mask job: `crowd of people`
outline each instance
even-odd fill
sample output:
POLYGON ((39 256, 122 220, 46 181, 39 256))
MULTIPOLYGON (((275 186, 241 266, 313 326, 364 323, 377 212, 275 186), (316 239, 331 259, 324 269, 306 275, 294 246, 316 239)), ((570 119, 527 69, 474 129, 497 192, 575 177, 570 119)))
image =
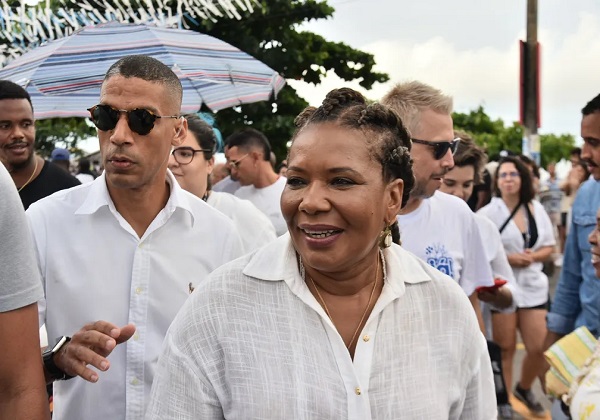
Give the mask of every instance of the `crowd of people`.
MULTIPOLYGON (((512 419, 511 395, 539 416, 545 409, 531 387, 548 369, 542 353, 560 337, 585 324, 596 337, 600 334, 600 244, 600 94, 582 109, 583 148, 573 151, 571 173, 562 181, 548 164, 549 179, 543 181, 533 160, 507 154, 492 164, 468 134, 453 129, 451 96, 418 81, 397 84, 375 104, 350 88, 331 90, 319 107, 307 107, 296 119, 287 157, 277 166, 267 136, 251 127, 230 134, 225 141, 226 164, 215 164, 217 141, 212 126, 197 115, 181 115, 182 86, 174 72, 158 60, 139 55, 120 58, 105 74, 98 103, 88 111, 98 131, 103 171, 97 174, 86 159, 79 160, 76 176, 69 175, 69 151, 56 148, 48 162, 35 153, 35 124, 31 99, 23 87, 0 80, 0 262, 0 330, 7 339, 0 362, 0 419, 50 418, 45 385, 52 384, 54 419, 279 419, 283 418, 414 419, 512 419), (527 352, 516 382, 512 379, 518 331, 527 352), (547 269, 563 265, 555 296, 550 296, 547 269), (38 328, 44 325, 51 345, 41 354, 38 328)), ((571 413, 577 415, 597 397, 598 385, 587 380, 572 400, 571 413)))

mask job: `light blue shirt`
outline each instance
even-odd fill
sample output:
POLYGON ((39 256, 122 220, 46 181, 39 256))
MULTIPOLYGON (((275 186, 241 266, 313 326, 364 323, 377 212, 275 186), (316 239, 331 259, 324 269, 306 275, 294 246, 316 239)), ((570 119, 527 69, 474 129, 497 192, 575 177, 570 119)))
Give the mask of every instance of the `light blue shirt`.
POLYGON ((547 326, 550 331, 560 334, 568 334, 578 327, 584 325, 596 336, 600 336, 600 281, 596 276, 591 261, 590 245, 587 238, 596 225, 596 214, 600 204, 600 182, 591 179, 587 181, 580 187, 572 208, 572 222, 566 244, 561 275, 547 319, 547 326))

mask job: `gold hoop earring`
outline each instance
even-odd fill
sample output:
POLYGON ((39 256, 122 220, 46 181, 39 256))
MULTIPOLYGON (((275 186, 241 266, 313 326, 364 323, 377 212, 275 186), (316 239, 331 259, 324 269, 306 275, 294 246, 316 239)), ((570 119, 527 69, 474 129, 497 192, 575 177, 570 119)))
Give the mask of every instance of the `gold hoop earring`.
POLYGON ((380 236, 379 244, 380 248, 387 248, 391 246, 392 242, 391 228, 390 225, 386 225, 386 226, 381 233, 380 236))

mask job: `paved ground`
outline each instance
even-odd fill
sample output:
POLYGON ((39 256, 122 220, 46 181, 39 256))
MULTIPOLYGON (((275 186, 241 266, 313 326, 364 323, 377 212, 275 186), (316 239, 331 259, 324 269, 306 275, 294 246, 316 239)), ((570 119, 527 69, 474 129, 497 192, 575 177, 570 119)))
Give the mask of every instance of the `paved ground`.
MULTIPOLYGON (((515 411, 515 419, 541 419, 538 417, 532 416, 524 405, 517 400, 511 402, 515 411)), ((513 377, 515 382, 518 380, 519 374, 521 368, 524 355, 524 346, 519 341, 517 348, 514 365, 514 370, 513 377)), ((540 402, 547 408, 547 413, 546 417, 541 417, 542 418, 551 419, 550 413, 551 402, 545 397, 538 380, 534 384, 533 389, 540 402)), ((550 284, 550 293, 553 297, 560 273, 560 269, 556 268, 552 276, 549 276, 550 284)), ((515 383, 513 383, 511 389, 514 389, 515 383)))

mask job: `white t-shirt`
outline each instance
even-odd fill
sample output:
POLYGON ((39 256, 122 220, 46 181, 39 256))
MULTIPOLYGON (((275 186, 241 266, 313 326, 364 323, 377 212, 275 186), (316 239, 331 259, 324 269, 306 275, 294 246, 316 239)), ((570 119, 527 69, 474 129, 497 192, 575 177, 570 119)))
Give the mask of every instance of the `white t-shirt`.
POLYGON ((228 176, 223 179, 212 186, 212 191, 219 192, 224 192, 234 194, 236 190, 240 188, 241 184, 237 181, 232 180, 230 176, 228 176))
POLYGON ((481 237, 473 213, 464 201, 454 196, 437 191, 433 196, 422 201, 419 207, 411 213, 398 216, 402 246, 432 266, 453 278, 457 281, 469 297, 479 286, 490 286, 494 284, 493 277, 484 249, 481 237))
POLYGON ((257 188, 252 185, 244 186, 240 187, 234 194, 239 198, 249 200, 261 211, 269 218, 274 226, 278 237, 287 232, 287 225, 282 214, 280 204, 281 195, 285 187, 287 179, 281 175, 276 182, 269 186, 262 188, 257 188))
POLYGON ((496 401, 489 356, 472 307, 460 288, 447 277, 395 244, 384 250, 387 276, 381 294, 360 333, 353 360, 337 330, 300 275, 295 251, 288 233, 270 244, 215 271, 188 301, 175 319, 165 339, 146 420, 243 419, 337 419, 368 420, 372 419, 483 420, 496 419, 496 401))
POLYGON ((103 320, 122 326, 131 323, 136 324, 136 332, 130 340, 117 346, 108 357, 111 365, 108 371, 99 373, 99 383, 89 383, 79 378, 54 383, 54 420, 84 419, 89 420, 122 419, 143 419, 162 342, 173 319, 192 291, 215 269, 241 255, 241 242, 230 219, 195 196, 182 189, 168 170, 167 180, 171 187, 168 202, 155 218, 141 238, 116 209, 108 191, 104 175, 89 183, 56 193, 31 205, 27 212, 37 251, 38 265, 44 281, 45 299, 39 305, 40 326, 45 320, 50 342, 63 335, 70 336, 88 323, 103 320))
POLYGON ((274 226, 268 218, 249 201, 241 199, 229 193, 212 191, 206 202, 227 216, 232 220, 237 231, 242 241, 244 252, 247 253, 259 248, 277 238, 274 226))
POLYGON ((41 278, 37 269, 34 249, 23 206, 14 183, 4 165, 0 162, 0 312, 5 312, 17 309, 34 303, 43 297, 43 291, 41 278))
POLYGON ((492 272, 494 279, 499 278, 507 281, 506 285, 510 290, 513 296, 513 304, 512 311, 515 305, 518 301, 518 295, 519 291, 513 271, 509 263, 506 255, 498 228, 493 222, 481 214, 474 214, 475 220, 478 226, 484 247, 492 272))
POLYGON ((93 182, 95 178, 94 179, 93 175, 84 173, 80 173, 74 176, 83 184, 91 182, 93 182))
POLYGON ((486 333, 486 337, 491 340, 493 339, 492 309, 504 313, 509 313, 514 312, 518 305, 519 293, 518 287, 504 249, 498 227, 490 220, 484 216, 479 214, 474 214, 475 220, 478 226, 483 242, 485 250, 494 278, 499 278, 507 281, 506 286, 511 292, 514 301, 510 307, 502 309, 497 308, 485 302, 481 302, 482 315, 485 326, 486 333))
MULTIPOLYGON (((524 268, 512 267, 515 279, 519 288, 518 306, 523 308, 534 307, 548 302, 548 278, 542 271, 544 263, 536 262, 524 268)), ((533 214, 536 224, 539 238, 531 249, 535 251, 544 246, 555 246, 555 241, 551 221, 543 207, 538 201, 533 200, 533 214)), ((505 251, 507 255, 524 251, 524 239, 522 233, 512 219, 502 232, 501 236, 505 251)), ((498 228, 502 226, 511 213, 501 198, 495 196, 488 205, 477 212, 489 218, 498 228)))

